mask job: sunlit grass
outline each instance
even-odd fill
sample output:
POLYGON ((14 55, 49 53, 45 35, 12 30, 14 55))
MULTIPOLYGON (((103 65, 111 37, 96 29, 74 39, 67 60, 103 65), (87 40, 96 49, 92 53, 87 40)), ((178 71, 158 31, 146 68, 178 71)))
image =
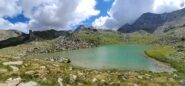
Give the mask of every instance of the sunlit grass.
POLYGON ((148 56, 158 60, 162 62, 169 63, 172 67, 176 68, 178 72, 183 74, 184 76, 185 74, 185 60, 181 59, 178 59, 174 57, 171 57, 172 54, 177 53, 175 49, 170 46, 160 46, 153 48, 145 51, 145 54, 149 55, 148 56))
POLYGON ((160 47, 152 48, 152 49, 145 51, 147 55, 154 58, 166 60, 164 59, 169 57, 167 56, 171 56, 169 55, 175 53, 175 49, 171 48, 173 47, 167 46, 162 46, 160 47))

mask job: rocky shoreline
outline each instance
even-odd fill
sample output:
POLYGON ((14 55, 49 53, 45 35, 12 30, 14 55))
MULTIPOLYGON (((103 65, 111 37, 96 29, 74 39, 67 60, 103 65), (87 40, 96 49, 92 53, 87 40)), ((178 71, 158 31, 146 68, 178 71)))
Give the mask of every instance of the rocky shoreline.
POLYGON ((7 84, 17 84, 11 86, 23 86, 29 84, 33 84, 30 86, 63 86, 70 85, 81 86, 85 85, 106 86, 126 86, 141 86, 145 85, 152 86, 160 85, 164 84, 168 86, 168 85, 172 85, 174 86, 178 85, 181 81, 182 80, 178 79, 178 75, 172 73, 170 74, 161 75, 160 73, 155 73, 144 71, 116 71, 118 70, 102 71, 92 70, 81 68, 77 68, 67 63, 55 62, 51 61, 47 61, 35 59, 35 60, 28 59, 24 59, 4 58, 0 57, 0 67, 4 68, 5 69, 7 68, 6 72, 1 69, 2 70, 0 76, 0 82, 2 86, 7 86, 7 84), (14 65, 14 68, 10 67, 14 65))

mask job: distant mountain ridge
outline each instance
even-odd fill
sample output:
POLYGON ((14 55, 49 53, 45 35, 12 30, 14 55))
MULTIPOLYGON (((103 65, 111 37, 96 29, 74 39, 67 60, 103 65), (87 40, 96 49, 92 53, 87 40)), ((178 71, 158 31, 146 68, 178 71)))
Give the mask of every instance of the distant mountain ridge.
POLYGON ((56 38, 60 36, 64 36, 69 34, 69 31, 58 31, 51 29, 52 30, 40 31, 31 31, 30 29, 29 36, 30 34, 30 39, 42 39, 47 40, 56 38))
POLYGON ((0 30, 0 49, 3 48, 13 46, 17 46, 15 45, 21 44, 28 40, 29 40, 30 35, 28 34, 26 34, 22 32, 14 30, 0 30))
POLYGON ((117 30, 120 32, 127 33, 129 33, 137 31, 143 30, 150 33, 158 33, 156 34, 162 33, 171 29, 174 29, 176 27, 184 27, 185 25, 185 8, 183 9, 169 13, 158 14, 152 13, 145 13, 139 18, 131 25, 130 24, 126 24, 117 30))
POLYGON ((8 38, 17 37, 23 34, 22 33, 22 32, 14 30, 0 30, 0 41, 8 39, 8 38))

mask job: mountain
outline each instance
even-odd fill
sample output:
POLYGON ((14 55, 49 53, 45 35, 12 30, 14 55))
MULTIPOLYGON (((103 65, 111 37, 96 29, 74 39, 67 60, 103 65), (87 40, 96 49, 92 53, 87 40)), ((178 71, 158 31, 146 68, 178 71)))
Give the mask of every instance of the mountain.
POLYGON ((150 33, 154 33, 158 34, 166 32, 177 27, 184 27, 185 25, 185 8, 183 9, 169 13, 158 14, 152 13, 145 13, 139 18, 131 25, 130 24, 126 24, 117 30, 120 32, 127 33, 129 33, 142 30, 146 31, 150 33))
POLYGON ((58 31, 54 30, 40 31, 32 31, 30 30, 29 34, 26 34, 18 31, 12 30, 1 30, 0 33, 0 49, 3 48, 11 46, 14 46, 25 43, 26 42, 36 41, 37 39, 37 41, 50 40, 57 38, 60 36, 65 36, 69 35, 69 32, 67 31, 58 31))
POLYGON ((9 38, 16 37, 20 36, 20 35, 23 33, 15 30, 0 30, 0 41, 5 40, 9 38))
POLYGON ((5 48, 6 47, 13 46, 24 43, 25 41, 29 40, 30 36, 29 34, 25 34, 25 33, 14 30, 1 30, 0 33, 0 48, 5 48))
POLYGON ((30 33, 30 38, 33 39, 41 39, 48 40, 56 38, 60 36, 64 36, 69 34, 69 32, 67 31, 61 31, 51 30, 47 30, 45 31, 30 31, 29 35, 30 33))

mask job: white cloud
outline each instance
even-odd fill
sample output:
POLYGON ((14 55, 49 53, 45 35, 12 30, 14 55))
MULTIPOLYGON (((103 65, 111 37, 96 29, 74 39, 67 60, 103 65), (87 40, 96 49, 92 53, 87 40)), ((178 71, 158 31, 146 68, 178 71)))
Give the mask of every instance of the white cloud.
POLYGON ((10 22, 1 18, 0 19, 0 29, 3 30, 16 30, 21 31, 27 33, 29 32, 29 30, 26 23, 17 23, 13 24, 10 22))
MULTIPOLYGON (((99 10, 95 10, 96 2, 98 0, 1 0, 0 5, 0 29, 7 29, 5 28, 21 30, 25 32, 30 28, 34 30, 46 30, 51 29, 62 30, 66 30, 70 29, 71 26, 74 26, 80 24, 85 20, 91 17, 91 16, 95 16, 99 14, 99 10), (14 24, 4 19, 4 17, 13 17, 17 15, 22 13, 23 11, 24 16, 25 16, 31 20, 27 23, 16 23, 14 24)), ((95 20, 93 24, 93 26, 110 29, 116 29, 127 23, 132 23, 140 16, 144 13, 146 12, 150 12, 159 13, 168 12, 179 9, 183 7, 185 7, 184 2, 185 4, 185 0, 114 0, 114 2, 109 12, 108 11, 109 16, 103 16, 95 20)), ((103 0, 106 1, 110 1, 108 0, 103 0)))
POLYGON ((0 5, 0 29, 6 30, 11 29, 22 31, 26 33, 29 31, 27 30, 28 28, 26 23, 17 23, 13 24, 7 20, 3 19, 3 17, 13 17, 21 13, 21 11, 22 11, 20 6, 18 5, 18 1, 20 0, 1 0, 0 5))
POLYGON ((182 4, 185 3, 185 0, 155 0, 153 10, 156 14, 157 13, 170 12, 175 10, 180 9, 183 7, 182 4))
POLYGON ((7 16, 11 17, 15 16, 21 12, 21 8, 22 7, 18 6, 17 2, 19 1, 17 0, 1 0, 0 3, 0 18, 3 17, 9 17, 7 16))
POLYGON ((95 20, 94 25, 95 26, 104 27, 114 29, 116 28, 117 29, 123 25, 127 23, 131 24, 132 23, 139 17, 144 13, 148 12, 159 13, 170 12, 175 10, 180 9, 183 7, 184 7, 185 0, 115 0, 109 12, 107 13, 110 14, 106 17, 103 17, 107 19, 104 19, 101 17, 95 20), (103 25, 102 22, 100 26, 99 21, 103 21, 106 20, 103 25))
POLYGON ((103 26, 109 17, 108 16, 104 16, 102 17, 101 15, 101 17, 95 20, 92 24, 93 27, 105 28, 107 27, 103 27, 103 26))
POLYGON ((98 15, 99 13, 99 11, 95 9, 96 1, 97 0, 1 0, 0 7, 0 22, 1 26, 0 29, 14 29, 23 30, 24 32, 30 28, 33 30, 45 30, 52 29, 61 30, 65 30, 70 29, 70 26, 76 25, 89 18, 92 16, 98 15), (21 14, 22 11, 24 13, 22 14, 31 20, 27 23, 20 23, 12 24, 12 23, 8 21, 3 19, 5 17, 12 17, 18 15, 16 14, 21 14))
POLYGON ((87 19, 92 16, 98 15, 99 13, 99 11, 95 10, 96 1, 94 0, 40 0, 34 1, 26 0, 22 0, 21 3, 25 16, 29 17, 31 20, 29 24, 30 28, 34 30, 43 30, 52 29, 63 30, 70 29, 69 27, 72 25, 76 25, 87 19))

